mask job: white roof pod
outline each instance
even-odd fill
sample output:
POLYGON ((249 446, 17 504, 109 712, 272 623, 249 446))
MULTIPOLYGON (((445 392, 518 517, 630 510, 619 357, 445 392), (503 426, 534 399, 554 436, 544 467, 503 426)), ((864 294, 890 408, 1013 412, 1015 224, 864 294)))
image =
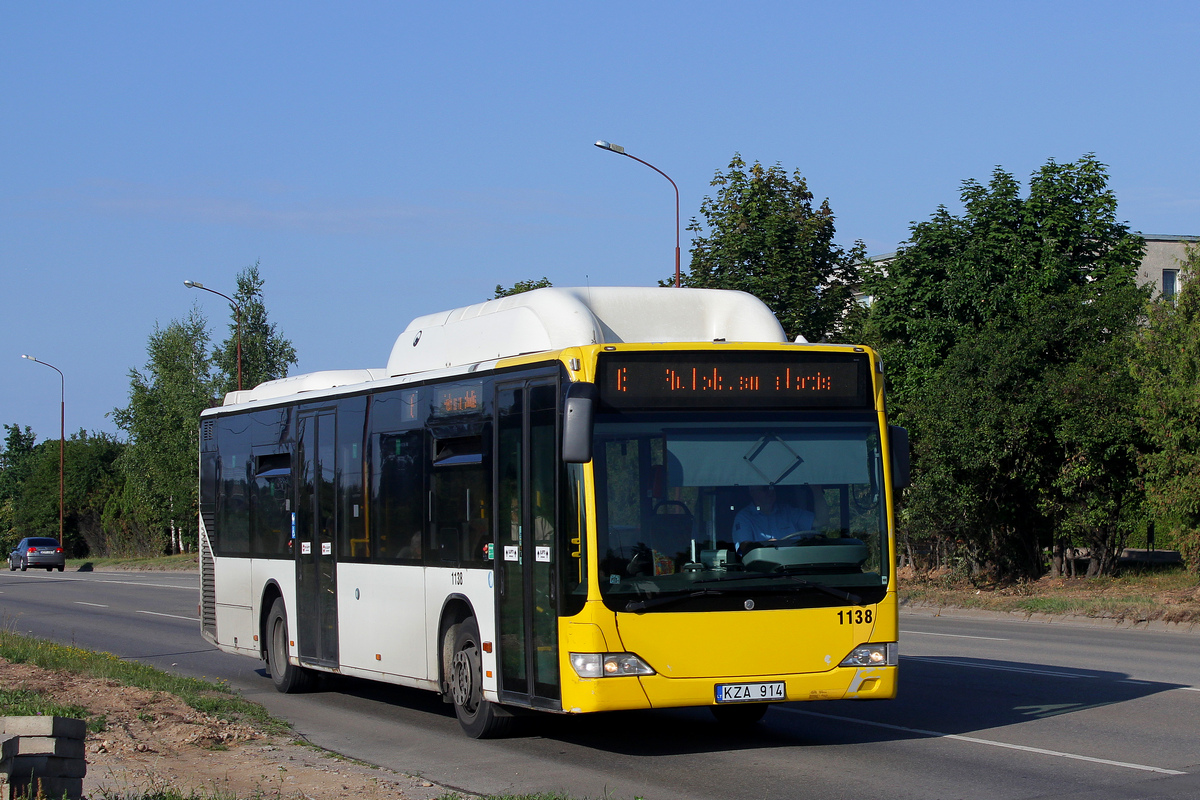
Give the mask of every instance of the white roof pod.
POLYGON ((627 287, 543 288, 414 319, 396 341, 388 361, 387 374, 393 376, 476 363, 507 357, 583 345, 640 342, 706 342, 714 340, 779 343, 787 341, 781 326, 768 307, 750 294, 728 290, 627 287))
POLYGON ((250 389, 228 392, 223 401, 223 405, 233 405, 245 402, 264 400, 305 392, 314 391, 361 383, 386 377, 384 371, 379 369, 347 369, 345 370, 331 370, 300 374, 264 382, 250 389))

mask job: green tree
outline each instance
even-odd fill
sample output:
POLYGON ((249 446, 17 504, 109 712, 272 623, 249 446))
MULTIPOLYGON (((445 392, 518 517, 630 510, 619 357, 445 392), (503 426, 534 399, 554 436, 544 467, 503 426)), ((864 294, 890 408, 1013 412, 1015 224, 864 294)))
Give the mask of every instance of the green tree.
MULTIPOLYGON (((718 189, 715 198, 705 196, 700 208, 703 224, 693 216, 687 229, 697 235, 693 239, 690 268, 681 277, 681 286, 740 290, 754 295, 771 307, 790 339, 800 334, 813 342, 842 332, 846 315, 854 303, 852 292, 858 281, 856 265, 862 261, 866 250, 860 241, 849 252, 834 244, 834 218, 827 199, 815 207, 805 179, 798 170, 789 175, 781 165, 766 167, 757 162, 748 167, 739 154, 735 154, 725 174, 718 171, 710 184, 718 189)), ((660 284, 673 285, 673 278, 660 284)))
POLYGON ((495 293, 493 299, 497 299, 522 293, 542 288, 547 288, 552 286, 551 282, 546 276, 539 279, 533 279, 521 281, 517 281, 512 287, 506 288, 498 283, 495 289, 495 293))
MULTIPOLYGON (((81 429, 65 442, 63 512, 63 548, 72 556, 108 553, 104 544, 112 532, 104 529, 103 512, 113 498, 122 492, 123 477, 116 463, 124 445, 107 434, 88 434, 81 429)), ((59 499, 59 441, 47 439, 34 449, 29 470, 15 508, 15 518, 21 535, 58 535, 59 499)))
MULTIPOLYGON (((262 291, 264 282, 259 273, 259 261, 239 272, 234 300, 241 307, 241 356, 242 388, 249 389, 263 382, 288 376, 288 369, 297 363, 297 355, 292 342, 280 335, 275 324, 269 322, 262 291)), ((217 378, 218 394, 222 396, 238 387, 238 315, 231 310, 229 338, 213 350, 212 361, 220 374, 217 378)))
POLYGON ((1158 528, 1171 536, 1191 570, 1200 572, 1200 281, 1200 247, 1190 246, 1181 265, 1181 287, 1174 299, 1160 297, 1148 307, 1148 323, 1140 330, 1131 369, 1138 382, 1137 414, 1149 445, 1141 458, 1147 501, 1158 528))
POLYGON ((10 552, 22 536, 16 532, 16 510, 24 484, 31 470, 36 437, 29 425, 22 430, 18 424, 4 424, 6 433, 3 451, 0 451, 0 545, 5 553, 10 552))
POLYGON ((165 328, 156 327, 148 341, 146 373, 132 370, 129 404, 112 412, 117 425, 130 436, 120 462, 125 478, 121 509, 107 509, 109 519, 126 518, 137 549, 148 553, 191 548, 195 545, 198 508, 198 436, 200 412, 212 405, 216 386, 208 353, 209 337, 206 320, 195 306, 183 321, 173 321, 165 328))
POLYGON ((1091 547, 1094 571, 1107 571, 1137 508, 1133 469, 1137 433, 1130 424, 1134 392, 1121 366, 1145 292, 1134 283, 1145 242, 1115 220, 1116 198, 1107 187, 1106 167, 1089 155, 1069 164, 1049 162, 1033 174, 1025 199, 1014 176, 997 167, 988 186, 969 179, 962 185, 963 216, 957 217, 941 206, 929 221, 913 225, 910 241, 890 263, 866 267, 864 289, 875 298, 865 328, 868 340, 880 348, 888 368, 889 402, 897 420, 908 427, 913 440, 915 479, 904 518, 910 534, 956 544, 973 566, 1004 577, 1036 576, 1041 570, 1041 550, 1056 537, 1091 547))

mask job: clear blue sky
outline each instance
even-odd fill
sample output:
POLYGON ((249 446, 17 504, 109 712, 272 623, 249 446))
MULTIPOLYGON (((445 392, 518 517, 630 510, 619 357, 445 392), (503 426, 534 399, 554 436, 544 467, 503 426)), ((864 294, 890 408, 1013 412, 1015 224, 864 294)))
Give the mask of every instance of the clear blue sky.
POLYGON ((0 422, 32 426, 40 439, 58 436, 58 375, 19 356, 27 352, 65 371, 68 430, 117 430, 105 413, 128 402, 129 369, 145 367, 147 336, 199 303, 219 340, 226 336, 227 303, 182 285, 186 278, 232 294, 237 271, 260 260, 270 317, 298 349, 299 371, 384 366, 393 341, 413 316, 489 299, 496 285, 545 276, 558 285, 652 285, 673 270, 674 222, 671 185, 641 164, 591 146, 597 138, 616 142, 670 174, 679 185, 684 226, 733 154, 802 171, 816 197, 830 199, 842 245, 862 238, 871 253, 889 252, 942 203, 955 209, 962 179, 986 179, 998 164, 1022 179, 1050 158, 1066 162, 1092 151, 1109 166, 1121 218, 1145 233, 1200 234, 1199 4, 1114 2, 900 3, 758 2, 602 3, 0 2, 0 298, 0 422))

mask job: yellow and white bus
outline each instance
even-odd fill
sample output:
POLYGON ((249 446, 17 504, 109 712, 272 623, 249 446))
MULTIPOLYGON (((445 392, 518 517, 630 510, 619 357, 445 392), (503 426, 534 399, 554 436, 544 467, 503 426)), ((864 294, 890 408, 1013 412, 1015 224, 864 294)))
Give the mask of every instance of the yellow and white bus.
POLYGON ((909 472, 907 435, 885 421, 882 364, 868 347, 789 342, 768 308, 748 294, 713 290, 604 287, 543 289, 418 318, 398 337, 386 368, 301 374, 234 393, 201 417, 200 452, 201 631, 220 650, 264 659, 278 690, 303 691, 319 673, 337 673, 436 691, 452 704, 467 735, 503 735, 514 714, 530 710, 565 713, 707 705, 722 722, 754 723, 772 702, 892 698, 898 685, 893 498, 909 472))

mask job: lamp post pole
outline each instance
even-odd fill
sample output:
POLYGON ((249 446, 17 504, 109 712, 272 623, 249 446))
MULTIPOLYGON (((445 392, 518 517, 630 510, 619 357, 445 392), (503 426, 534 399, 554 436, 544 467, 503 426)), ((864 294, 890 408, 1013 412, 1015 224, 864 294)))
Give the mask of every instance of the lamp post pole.
POLYGON ((55 370, 60 375, 60 440, 59 481, 60 487, 59 498, 59 534, 58 538, 59 548, 63 547, 64 521, 64 461, 65 439, 65 379, 61 370, 53 365, 26 354, 22 354, 22 358, 41 364, 55 370))
POLYGON ((238 391, 242 391, 242 341, 241 337, 242 311, 240 305, 227 295, 207 287, 199 282, 189 280, 185 280, 184 285, 189 288, 194 288, 204 290, 222 297, 228 301, 235 311, 237 320, 237 340, 236 344, 237 360, 237 385, 238 391))
POLYGON ((623 147, 606 141, 601 140, 594 143, 599 148, 623 155, 641 163, 657 172, 669 181, 674 188, 675 194, 676 235, 675 258, 675 287, 680 288, 680 227, 679 194, 678 188, 674 181, 663 171, 651 164, 626 152, 623 147))

